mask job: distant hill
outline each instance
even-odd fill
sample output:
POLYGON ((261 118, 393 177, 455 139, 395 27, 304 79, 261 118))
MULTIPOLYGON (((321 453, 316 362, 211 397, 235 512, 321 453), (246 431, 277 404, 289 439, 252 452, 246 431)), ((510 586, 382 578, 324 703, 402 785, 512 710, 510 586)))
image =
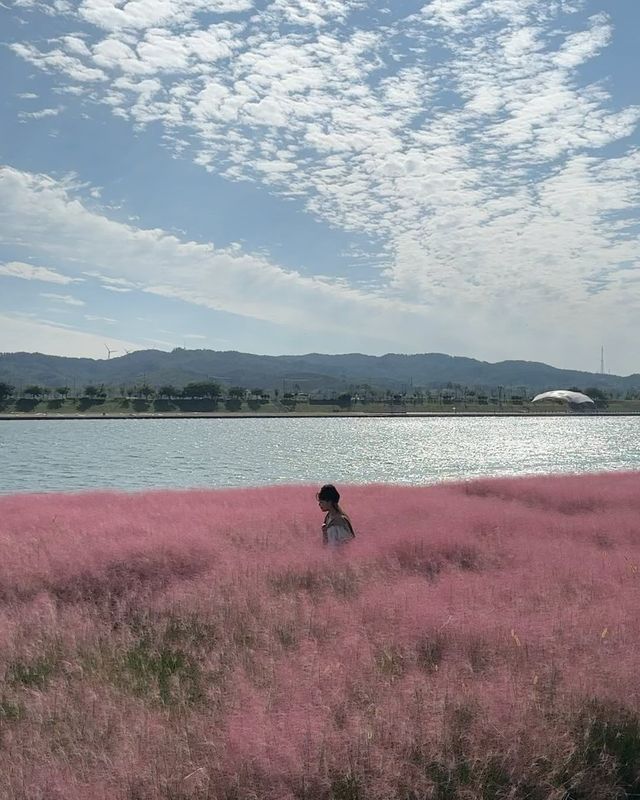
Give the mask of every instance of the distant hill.
POLYGON ((640 389, 640 374, 622 376, 558 369, 543 363, 524 361, 505 361, 494 363, 436 353, 411 355, 393 354, 374 356, 359 354, 330 355, 313 353, 299 356, 264 356, 231 351, 191 350, 178 348, 170 352, 152 350, 138 351, 123 356, 99 360, 50 356, 37 353, 0 353, 0 381, 11 383, 19 389, 29 384, 38 384, 53 388, 59 386, 81 389, 88 384, 103 384, 113 387, 128 386, 145 382, 153 386, 171 384, 181 387, 188 382, 211 379, 223 384, 255 388, 310 392, 316 390, 339 391, 364 383, 379 389, 401 391, 412 387, 437 388, 452 383, 480 387, 521 387, 529 391, 540 391, 553 388, 588 387, 623 390, 640 389))

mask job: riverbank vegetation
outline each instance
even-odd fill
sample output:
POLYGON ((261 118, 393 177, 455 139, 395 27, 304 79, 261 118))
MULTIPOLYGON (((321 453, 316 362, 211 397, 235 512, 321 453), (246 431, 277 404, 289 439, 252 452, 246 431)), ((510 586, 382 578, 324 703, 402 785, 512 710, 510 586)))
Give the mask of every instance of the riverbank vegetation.
MULTIPOLYGON (((373 390, 369 387, 360 387, 345 393, 315 393, 268 391, 261 388, 247 389, 237 386, 223 388, 214 382, 202 381, 179 388, 167 385, 154 388, 145 384, 118 391, 102 386, 89 385, 74 392, 67 387, 53 389, 38 385, 27 386, 18 392, 12 385, 0 383, 0 415, 63 415, 196 414, 200 413, 239 414, 281 414, 392 413, 442 413, 507 414, 554 413, 568 411, 565 404, 551 401, 531 404, 531 397, 522 390, 514 391, 499 387, 493 390, 485 390, 457 385, 436 390, 397 393, 373 390)), ((640 413, 640 399, 633 394, 607 393, 593 387, 585 391, 594 399, 596 405, 573 408, 572 413, 640 413)))
POLYGON ((0 797, 21 800, 449 800, 525 798, 532 800, 611 800, 640 794, 640 696, 636 654, 640 631, 640 473, 490 480, 422 488, 367 486, 345 488, 344 498, 357 527, 358 538, 340 553, 322 549, 313 487, 289 487, 212 491, 0 496, 0 797))

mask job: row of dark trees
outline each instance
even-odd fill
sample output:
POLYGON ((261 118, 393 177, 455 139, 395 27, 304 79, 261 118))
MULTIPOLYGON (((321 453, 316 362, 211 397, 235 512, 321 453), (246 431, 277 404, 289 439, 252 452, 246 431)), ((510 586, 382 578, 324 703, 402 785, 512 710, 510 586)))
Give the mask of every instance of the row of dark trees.
MULTIPOLYGON (((318 396, 316 402, 337 402, 341 405, 356 403, 378 402, 420 405, 426 403, 450 404, 465 403, 482 405, 521 404, 529 399, 528 394, 524 388, 517 389, 496 387, 490 391, 454 384, 440 389, 428 391, 417 389, 403 392, 381 391, 366 385, 355 386, 352 391, 318 396)), ((206 399, 215 401, 221 399, 268 401, 271 396, 261 388, 246 389, 239 386, 225 388, 213 381, 195 381, 180 388, 168 383, 155 388, 145 382, 133 387, 120 386, 119 393, 109 392, 104 385, 88 385, 76 396, 92 400, 103 400, 110 396, 143 399, 147 401, 154 399, 178 400, 189 399, 206 399)), ((69 386, 51 388, 34 384, 24 387, 19 395, 36 401, 53 398, 65 401, 72 394, 69 386)), ((618 393, 604 391, 596 387, 579 388, 571 387, 575 391, 583 391, 602 408, 618 393)), ((0 381, 0 402, 5 402, 16 395, 15 386, 0 381)), ((298 393, 285 393, 282 398, 284 402, 295 402, 301 399, 298 393)), ((276 389, 274 395, 277 399, 280 393, 276 389)))
MULTIPOLYGON (((249 391, 243 387, 233 386, 225 390, 218 384, 211 381, 190 382, 182 388, 167 384, 155 388, 146 383, 131 387, 121 387, 118 397, 141 398, 147 400, 155 398, 164 399, 206 399, 215 400, 223 398, 237 399, 241 400, 247 397, 255 399, 264 399, 269 397, 261 388, 255 388, 249 391)), ((51 388, 34 384, 24 387, 19 394, 33 400, 40 400, 53 398, 63 400, 67 399, 71 394, 71 389, 67 386, 51 388)), ((86 385, 77 396, 82 398, 93 399, 106 399, 110 393, 104 385, 86 385)), ((16 395, 16 389, 13 385, 0 381, 0 402, 8 400, 16 395)))

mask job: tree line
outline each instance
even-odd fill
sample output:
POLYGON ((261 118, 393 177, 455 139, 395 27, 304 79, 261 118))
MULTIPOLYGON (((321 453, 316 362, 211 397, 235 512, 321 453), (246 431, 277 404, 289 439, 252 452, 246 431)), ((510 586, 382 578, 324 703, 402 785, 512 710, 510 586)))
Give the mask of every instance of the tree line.
MULTIPOLYGON (((150 401, 155 400, 177 401, 190 400, 227 401, 265 403, 274 398, 288 405, 301 402, 322 403, 332 403, 343 407, 356 404, 425 405, 429 404, 450 405, 521 405, 529 401, 531 393, 524 387, 503 387, 479 388, 450 383, 436 389, 408 388, 403 391, 381 390, 366 384, 353 385, 349 391, 316 392, 311 396, 298 390, 281 394, 277 388, 270 392, 260 387, 250 389, 240 386, 223 387, 215 381, 203 380, 188 383, 181 388, 169 383, 153 387, 145 381, 132 386, 107 387, 103 384, 98 385, 88 384, 78 391, 66 385, 51 387, 35 384, 28 385, 18 391, 16 387, 6 382, 0 382, 0 404, 14 399, 26 398, 35 403, 45 400, 67 401, 71 398, 93 402, 104 401, 108 398, 150 401)), ((579 388, 571 387, 574 391, 582 391, 592 398, 599 407, 606 407, 609 400, 621 398, 622 392, 605 391, 596 387, 579 388)), ((626 399, 640 399, 640 392, 626 392, 626 399)))
MULTIPOLYGON (((113 397, 150 400, 155 398, 168 400, 199 399, 219 400, 224 398, 235 399, 253 398, 258 400, 268 398, 268 394, 261 387, 249 390, 239 386, 224 388, 214 381, 198 381, 189 383, 181 388, 168 384, 155 387, 145 383, 129 387, 122 386, 116 393, 103 385, 88 385, 72 395, 80 399, 103 400, 110 396, 113 397)), ((0 382, 0 403, 16 397, 28 398, 35 401, 54 399, 67 400, 72 394, 72 389, 68 386, 48 387, 35 384, 26 386, 18 392, 15 386, 5 382, 0 382)))

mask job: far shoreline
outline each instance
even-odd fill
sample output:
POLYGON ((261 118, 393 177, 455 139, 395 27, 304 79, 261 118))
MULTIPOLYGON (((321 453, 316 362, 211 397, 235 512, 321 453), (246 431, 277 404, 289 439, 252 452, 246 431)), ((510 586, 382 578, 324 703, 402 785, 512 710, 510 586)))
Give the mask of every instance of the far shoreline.
POLYGON ((116 413, 111 412, 97 413, 64 413, 60 414, 41 412, 0 414, 0 421, 102 420, 130 420, 195 419, 284 419, 385 418, 444 418, 467 417, 514 417, 524 419, 534 417, 586 418, 640 416, 640 411, 601 411, 586 413, 578 413, 563 410, 559 411, 527 411, 523 412, 507 411, 386 411, 376 412, 348 412, 344 411, 329 413, 297 412, 266 412, 262 413, 248 412, 136 412, 116 413))

